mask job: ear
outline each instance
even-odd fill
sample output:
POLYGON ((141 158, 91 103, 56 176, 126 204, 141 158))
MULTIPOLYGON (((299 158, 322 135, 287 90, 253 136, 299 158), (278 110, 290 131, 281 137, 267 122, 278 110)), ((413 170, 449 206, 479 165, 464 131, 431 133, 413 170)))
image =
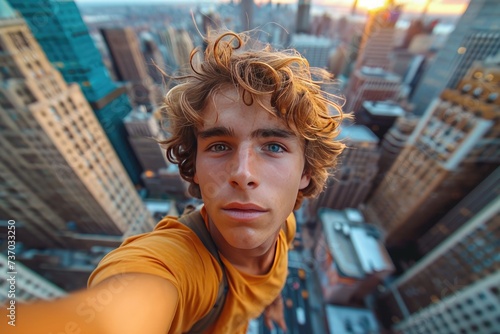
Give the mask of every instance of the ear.
POLYGON ((309 174, 310 173, 303 173, 303 174, 300 181, 299 186, 299 190, 301 190, 305 188, 310 184, 311 178, 309 174))
POLYGON ((199 185, 199 181, 197 175, 196 171, 193 177, 193 181, 194 183, 199 185))

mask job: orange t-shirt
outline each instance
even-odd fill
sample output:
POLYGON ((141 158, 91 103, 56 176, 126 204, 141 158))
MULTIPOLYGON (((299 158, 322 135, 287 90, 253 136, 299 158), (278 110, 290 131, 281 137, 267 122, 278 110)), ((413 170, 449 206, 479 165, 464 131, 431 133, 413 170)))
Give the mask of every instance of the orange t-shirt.
MULTIPOLYGON (((147 273, 162 277, 170 281, 178 290, 179 300, 169 333, 182 333, 188 331, 195 323, 209 312, 214 305, 222 276, 222 271, 217 261, 204 246, 195 233, 178 221, 176 217, 165 217, 152 232, 131 237, 124 241, 122 245, 104 257, 89 278, 88 286, 93 286, 112 276, 127 273, 147 273)), ((280 293, 285 283, 287 272, 287 252, 295 233, 296 223, 292 213, 286 220, 286 232, 281 230, 278 237, 275 257, 271 270, 265 275, 250 275, 239 271, 226 259, 220 254, 221 259, 225 265, 229 288, 221 315, 206 333, 246 333, 249 320, 258 317, 263 311, 280 293)), ((205 208, 201 209, 206 223, 207 219, 205 208)))

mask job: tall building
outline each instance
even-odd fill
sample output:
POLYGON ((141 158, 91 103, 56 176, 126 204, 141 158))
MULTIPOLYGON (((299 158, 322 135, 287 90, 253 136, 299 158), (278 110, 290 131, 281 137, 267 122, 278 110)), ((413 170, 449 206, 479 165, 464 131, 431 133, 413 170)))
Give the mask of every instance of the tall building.
POLYGON ((379 157, 378 138, 367 127, 358 125, 345 126, 340 133, 339 139, 343 140, 347 147, 341 155, 339 159, 339 164, 334 175, 329 177, 325 190, 315 199, 309 200, 309 208, 311 216, 315 216, 318 210, 322 207, 340 210, 348 208, 357 208, 366 198, 372 186, 372 182, 377 173, 377 165, 379 157))
POLYGON ((164 84, 164 76, 158 68, 165 72, 166 68, 163 56, 156 42, 150 34, 145 34, 142 41, 143 45, 143 52, 147 67, 148 73, 153 80, 155 84, 160 85, 164 84))
MULTIPOLYGON (((9 272, 14 272, 15 279, 13 282, 15 286, 15 302, 28 302, 36 300, 46 300, 53 299, 65 296, 66 292, 45 279, 22 264, 16 261, 15 265, 13 269, 9 269, 9 264, 13 264, 7 257, 0 253, 0 302, 3 306, 5 302, 10 304, 9 300, 13 300, 9 296, 9 286, 11 282, 9 282, 10 276, 9 272)), ((0 9, 4 9, 2 7, 2 1, 0 1, 0 9)))
POLYGON ((401 46, 402 48, 407 49, 411 44, 414 38, 419 35, 431 35, 435 27, 438 23, 438 20, 434 20, 426 25, 421 19, 414 19, 410 24, 406 32, 403 42, 401 46))
POLYGON ((337 35, 336 29, 337 25, 335 20, 329 15, 325 13, 321 16, 315 16, 311 25, 310 34, 317 36, 322 36, 334 39, 337 35))
POLYGON ((490 196, 482 209, 465 220, 464 224, 408 270, 404 274, 388 285, 387 290, 378 297, 378 305, 379 317, 398 334, 421 333, 477 333, 492 334, 497 333, 500 326, 500 291, 499 287, 500 275, 498 268, 498 256, 500 249, 498 232, 500 228, 500 196, 490 196))
POLYGON ((405 116, 405 110, 400 105, 393 102, 383 101, 364 101, 356 118, 356 123, 360 125, 365 125, 381 140, 399 117, 405 116))
POLYGON ((101 33, 109 50, 114 70, 118 80, 129 83, 129 94, 135 106, 144 105, 149 111, 153 111, 159 102, 161 97, 157 89, 153 84, 146 67, 146 62, 140 48, 139 41, 133 29, 126 26, 126 28, 102 28, 101 33))
POLYGON ((65 81, 69 83, 78 83, 87 100, 90 104, 133 183, 137 185, 141 172, 140 167, 126 139, 126 133, 122 121, 125 116, 131 111, 131 106, 124 87, 120 86, 113 82, 93 41, 74 1, 48 0, 9 0, 13 7, 23 15, 37 41, 54 67, 61 72, 65 81))
POLYGON ((157 120, 151 113, 147 113, 145 108, 137 108, 125 118, 124 122, 128 133, 128 138, 142 166, 145 171, 151 171, 155 172, 159 169, 168 167, 165 150, 161 148, 156 140, 160 140, 164 139, 157 120))
POLYGON ((394 7, 392 4, 388 4, 380 9, 370 11, 368 19, 365 26, 359 49, 358 56, 356 62, 355 69, 359 69, 364 66, 371 67, 379 67, 388 71, 392 70, 392 62, 390 58, 390 54, 393 49, 396 22, 399 18, 401 11, 398 7, 394 7))
POLYGON ((354 112, 355 114, 359 112, 364 101, 396 101, 400 99, 401 85, 401 77, 395 74, 379 68, 362 67, 354 72, 349 81, 348 87, 346 89, 346 99, 347 103, 345 109, 348 112, 354 112))
POLYGON ((298 5, 297 13, 296 28, 296 33, 301 34, 299 33, 307 34, 311 33, 310 15, 311 5, 311 0, 299 0, 298 5))
POLYGON ((291 37, 290 46, 299 52, 302 56, 306 58, 309 63, 311 67, 327 68, 329 62, 329 58, 332 51, 335 47, 334 41, 328 38, 324 37, 320 37, 312 35, 300 34, 293 34, 291 37))
POLYGON ((439 98, 432 103, 412 134, 403 150, 380 185, 367 203, 366 215, 368 220, 384 228, 387 234, 387 243, 391 246, 398 246, 415 240, 425 232, 455 204, 493 170, 494 166, 500 162, 500 85, 500 56, 480 63, 476 63, 469 71, 467 75, 455 89, 445 89, 439 98))
POLYGON ((252 0, 242 0, 240 1, 241 11, 241 27, 242 31, 246 31, 250 30, 254 28, 254 1, 252 0))
MULTIPOLYGON (((50 63, 23 19, 11 15, 0 20, 0 122, 1 126, 0 137, 0 210, 19 222, 30 233, 17 235, 18 242, 34 242, 26 239, 34 237, 41 242, 47 242, 47 246, 64 244, 64 231, 92 234, 122 235, 132 229, 137 233, 151 230, 154 224, 90 106, 76 83, 67 85, 60 73, 50 63)), ((71 247, 81 246, 75 243, 71 247)))
POLYGON ((421 254, 427 254, 439 245, 448 237, 463 226, 470 219, 477 214, 493 201, 496 197, 500 196, 500 168, 497 168, 459 203, 451 210, 434 226, 418 240, 418 246, 421 254))
POLYGON ((385 135, 380 146, 381 149, 377 176, 375 177, 372 190, 375 190, 390 169, 397 158, 405 146, 408 139, 417 125, 418 118, 411 114, 398 118, 395 123, 385 135))
POLYGON ((161 42, 166 46, 167 50, 168 56, 172 61, 173 70, 180 69, 184 69, 189 66, 190 53, 194 48, 193 41, 189 35, 188 31, 181 29, 177 29, 170 27, 160 34, 161 42))
POLYGON ((498 18, 500 14, 500 7, 497 0, 471 0, 467 9, 455 26, 455 30, 450 34, 445 45, 439 52, 421 80, 412 96, 412 101, 415 105, 415 113, 419 115, 423 114, 432 100, 438 96, 443 89, 455 87, 475 60, 479 61, 496 54, 500 51, 500 22, 498 18))

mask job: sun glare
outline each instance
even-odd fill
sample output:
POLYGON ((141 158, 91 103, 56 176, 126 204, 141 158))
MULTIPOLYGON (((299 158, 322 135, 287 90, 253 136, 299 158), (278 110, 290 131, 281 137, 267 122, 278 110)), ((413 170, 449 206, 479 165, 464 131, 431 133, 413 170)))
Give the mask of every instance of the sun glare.
POLYGON ((358 7, 363 8, 368 10, 372 10, 377 9, 382 7, 386 4, 386 0, 358 0, 358 7))

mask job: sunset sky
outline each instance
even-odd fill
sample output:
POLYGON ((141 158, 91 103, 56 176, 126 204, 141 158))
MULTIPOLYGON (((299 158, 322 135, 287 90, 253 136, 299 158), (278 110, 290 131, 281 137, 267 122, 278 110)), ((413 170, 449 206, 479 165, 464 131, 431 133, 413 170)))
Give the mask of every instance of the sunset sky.
MULTIPOLYGON (((431 0, 431 4, 428 11, 429 13, 459 15, 464 12, 470 0, 431 0)), ((80 4, 89 3, 114 3, 118 4, 129 3, 142 3, 146 2, 155 3, 171 3, 180 2, 185 3, 190 1, 170 0, 148 0, 144 1, 134 0, 76 0, 76 2, 80 4)), ((397 3, 405 4, 405 11, 411 10, 415 12, 420 12, 424 9, 425 5, 428 0, 396 0, 397 3)), ((312 0, 312 4, 348 7, 352 7, 353 0, 312 0)), ((385 0, 358 0, 358 8, 370 8, 375 3, 384 3, 385 0)), ((273 3, 297 3, 299 0, 272 0, 273 3)), ((195 1, 198 2, 228 2, 229 0, 224 1, 218 0, 212 1, 195 1)), ((267 3, 269 0, 254 0, 258 3, 267 3)))

